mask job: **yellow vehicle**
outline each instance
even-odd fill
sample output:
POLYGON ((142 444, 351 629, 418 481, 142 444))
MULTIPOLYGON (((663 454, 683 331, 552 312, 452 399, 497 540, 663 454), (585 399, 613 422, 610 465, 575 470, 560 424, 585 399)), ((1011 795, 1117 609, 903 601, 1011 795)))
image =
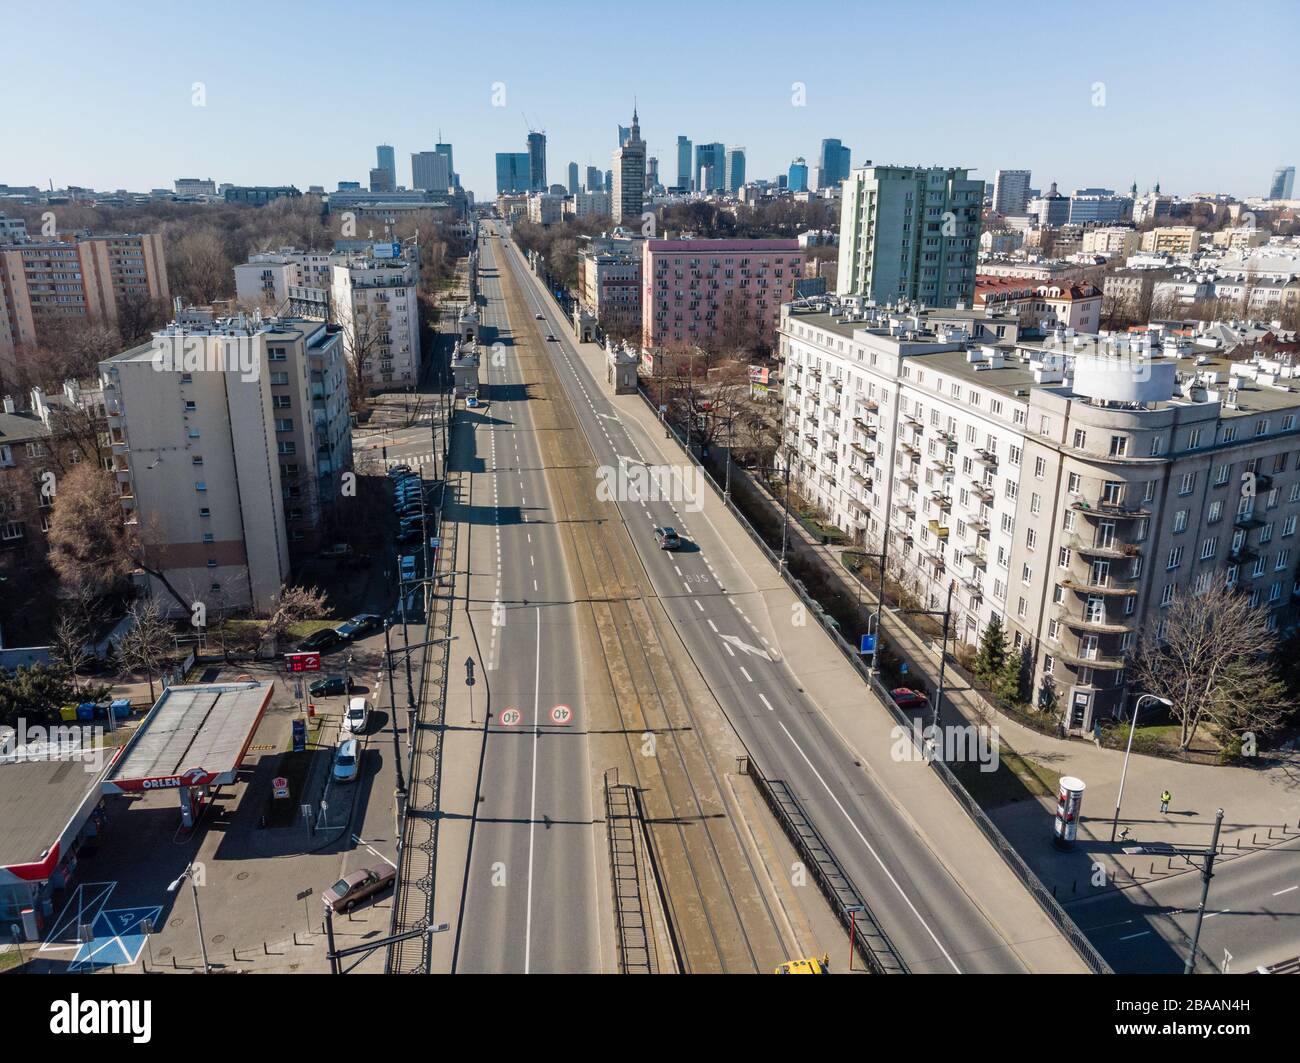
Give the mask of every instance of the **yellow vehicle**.
POLYGON ((806 974, 823 975, 829 973, 829 955, 824 955, 820 958, 806 958, 789 961, 780 965, 775 969, 774 973, 779 975, 790 974, 806 974))

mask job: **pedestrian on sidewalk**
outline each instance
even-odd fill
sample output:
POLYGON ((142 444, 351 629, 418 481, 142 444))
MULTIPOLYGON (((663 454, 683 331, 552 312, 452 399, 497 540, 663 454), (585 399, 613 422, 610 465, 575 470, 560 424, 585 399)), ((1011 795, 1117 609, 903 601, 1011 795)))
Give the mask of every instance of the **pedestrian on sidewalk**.
POLYGON ((1100 719, 1096 717, 1093 724, 1093 740, 1096 747, 1100 748, 1102 733, 1102 727, 1100 719))
POLYGON ((1171 792, 1166 788, 1161 795, 1160 813, 1167 814, 1169 809, 1169 805, 1172 799, 1171 792))

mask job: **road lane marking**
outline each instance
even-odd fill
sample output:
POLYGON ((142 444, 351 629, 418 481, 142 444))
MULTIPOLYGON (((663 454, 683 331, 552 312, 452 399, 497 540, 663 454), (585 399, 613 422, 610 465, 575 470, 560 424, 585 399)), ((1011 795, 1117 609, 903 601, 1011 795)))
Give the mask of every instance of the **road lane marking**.
POLYGON ((1272 896, 1279 896, 1295 891, 1300 888, 1300 886, 1294 886, 1275 892, 1272 896))
POLYGON ((881 869, 935 944, 943 954, 956 973, 962 973, 960 969, 888 868, 821 775, 781 720, 777 722, 783 732, 812 772, 881 869))
POLYGON ((1141 932, 1121 937, 1117 940, 1124 941, 1132 940, 1134 939, 1149 935, 1151 931, 1143 931, 1141 932))
POLYGON ((529 973, 531 954, 531 924, 533 881, 534 845, 537 799, 537 777, 538 749, 540 734, 540 669, 541 647, 541 612, 537 608, 537 621, 535 679, 534 728, 532 758, 531 802, 529 820, 525 952, 525 974, 529 973))
POLYGON ((748 672, 744 666, 740 666, 741 673, 745 676, 746 680, 752 683, 754 681, 752 676, 748 672))
POLYGON ((766 697, 762 692, 759 692, 758 696, 765 706, 769 711, 774 711, 773 707, 766 697))
POLYGON ((708 619, 708 623, 710 627, 714 632, 714 633, 718 633, 718 629, 716 625, 712 619, 708 619))
POLYGON ((736 656, 735 652, 730 645, 724 642, 724 648, 733 658, 736 656))

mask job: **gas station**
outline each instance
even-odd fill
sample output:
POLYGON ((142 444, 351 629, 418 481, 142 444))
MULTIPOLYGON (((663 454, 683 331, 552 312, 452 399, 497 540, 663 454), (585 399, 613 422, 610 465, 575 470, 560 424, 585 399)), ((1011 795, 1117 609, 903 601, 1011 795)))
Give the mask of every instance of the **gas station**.
POLYGON ((200 819, 212 788, 232 784, 271 699, 274 683, 250 681, 174 686, 167 688, 111 765, 103 783, 103 794, 133 794, 172 789, 178 794, 183 828, 192 829, 200 819))

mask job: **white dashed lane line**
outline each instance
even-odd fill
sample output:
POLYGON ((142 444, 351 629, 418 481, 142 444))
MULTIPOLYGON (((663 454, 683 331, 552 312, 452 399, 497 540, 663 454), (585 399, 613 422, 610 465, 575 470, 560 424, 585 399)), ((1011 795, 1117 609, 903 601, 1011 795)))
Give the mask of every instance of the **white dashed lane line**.
POLYGON ((745 676, 746 680, 752 683, 753 682, 753 678, 748 672, 744 666, 740 666, 741 673, 745 676))

